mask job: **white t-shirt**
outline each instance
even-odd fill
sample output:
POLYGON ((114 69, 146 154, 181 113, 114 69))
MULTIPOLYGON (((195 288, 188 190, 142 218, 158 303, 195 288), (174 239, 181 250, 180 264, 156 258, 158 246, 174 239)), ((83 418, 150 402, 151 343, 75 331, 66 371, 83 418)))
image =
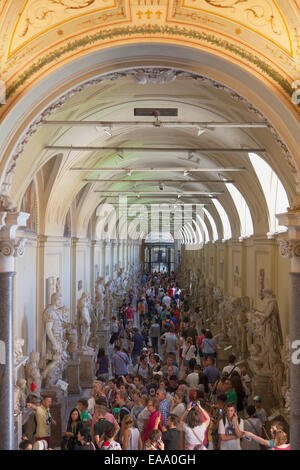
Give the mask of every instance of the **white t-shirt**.
POLYGON ((192 358, 195 358, 196 347, 193 345, 189 346, 185 346, 183 347, 183 351, 182 355, 185 360, 188 361, 192 358))
POLYGON ((192 372, 194 373, 189 374, 186 379, 186 382, 191 389, 197 389, 197 388, 199 384, 199 374, 192 372))
POLYGON ((192 430, 185 422, 183 425, 183 430, 185 433, 185 438, 186 444, 191 445, 202 445, 199 441, 203 442, 205 438, 206 425, 207 424, 203 423, 199 426, 197 426, 192 430), (199 439, 196 438, 198 437, 199 439))
POLYGON ((183 415, 186 409, 186 407, 184 403, 180 403, 176 405, 171 412, 171 414, 173 414, 177 416, 180 419, 183 415))
POLYGON ((167 295, 163 297, 162 302, 164 304, 168 307, 169 307, 172 299, 167 295))
POLYGON ((241 375, 241 371, 240 371, 239 367, 235 367, 234 365, 227 365, 229 366, 225 366, 222 371, 222 376, 225 373, 231 374, 231 372, 234 368, 234 372, 236 371, 240 375, 241 375))
MULTIPOLYGON (((236 439, 229 440, 227 441, 223 441, 221 440, 220 450, 241 450, 241 446, 239 437, 236 439)), ((235 430, 234 425, 229 423, 227 417, 226 418, 225 423, 225 427, 222 418, 219 423, 218 433, 221 434, 229 435, 233 435, 235 434, 235 430)), ((240 431, 244 431, 244 422, 241 418, 239 424, 238 424, 240 431)))

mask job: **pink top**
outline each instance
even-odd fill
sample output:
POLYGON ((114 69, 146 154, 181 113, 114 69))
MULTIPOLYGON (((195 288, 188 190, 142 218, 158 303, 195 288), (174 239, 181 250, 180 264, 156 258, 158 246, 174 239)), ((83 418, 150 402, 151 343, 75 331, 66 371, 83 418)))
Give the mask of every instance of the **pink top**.
MULTIPOLYGON (((159 410, 155 410, 150 416, 145 429, 144 437, 144 441, 145 443, 148 439, 148 435, 150 431, 154 428, 157 417, 160 415, 162 423, 163 421, 163 416, 157 411, 159 410)), ((158 430, 162 431, 162 429, 159 422, 158 430)))
POLYGON ((274 447, 274 450, 291 450, 290 447, 290 445, 285 446, 287 447, 274 447))
POLYGON ((133 307, 131 308, 127 308, 126 311, 126 316, 127 320, 133 320, 134 318, 134 313, 135 311, 133 307))

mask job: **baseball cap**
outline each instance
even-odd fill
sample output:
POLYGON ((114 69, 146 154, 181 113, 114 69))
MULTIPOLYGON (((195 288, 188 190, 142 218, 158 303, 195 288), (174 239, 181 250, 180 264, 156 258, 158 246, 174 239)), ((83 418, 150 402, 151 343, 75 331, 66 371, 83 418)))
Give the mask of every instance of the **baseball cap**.
POLYGON ((254 397, 253 400, 254 401, 258 402, 262 402, 262 397, 258 395, 254 397))

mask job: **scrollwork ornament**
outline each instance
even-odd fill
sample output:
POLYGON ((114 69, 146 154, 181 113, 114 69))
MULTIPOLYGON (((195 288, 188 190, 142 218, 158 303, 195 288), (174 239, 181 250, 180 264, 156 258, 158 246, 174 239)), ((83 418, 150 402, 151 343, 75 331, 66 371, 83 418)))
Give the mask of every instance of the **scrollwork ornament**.
POLYGON ((294 257, 299 258, 300 258, 300 242, 299 242, 295 244, 293 248, 293 253, 294 257))
POLYGON ((0 244, 0 253, 4 256, 9 257, 14 255, 15 247, 14 248, 14 243, 7 241, 1 241, 0 244))

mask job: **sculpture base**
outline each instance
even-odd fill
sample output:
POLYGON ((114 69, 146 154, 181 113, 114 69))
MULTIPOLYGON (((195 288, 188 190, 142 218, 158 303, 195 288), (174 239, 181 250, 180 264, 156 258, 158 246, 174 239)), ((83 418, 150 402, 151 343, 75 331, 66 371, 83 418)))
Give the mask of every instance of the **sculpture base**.
POLYGON ((68 392, 71 396, 73 394, 77 395, 81 395, 80 379, 80 372, 79 374, 80 366, 80 361, 78 360, 72 360, 74 361, 69 361, 67 367, 67 381, 69 385, 68 388, 68 392))
POLYGON ((93 384, 93 382, 95 379, 95 361, 94 359, 95 355, 94 353, 86 352, 82 352, 82 351, 78 353, 78 359, 80 360, 79 373, 79 382, 81 387, 84 388, 92 388, 93 384))
POLYGON ((107 329, 103 328, 101 329, 99 329, 96 331, 97 343, 99 346, 99 348, 104 348, 104 349, 106 352, 108 347, 109 341, 109 332, 107 329))

